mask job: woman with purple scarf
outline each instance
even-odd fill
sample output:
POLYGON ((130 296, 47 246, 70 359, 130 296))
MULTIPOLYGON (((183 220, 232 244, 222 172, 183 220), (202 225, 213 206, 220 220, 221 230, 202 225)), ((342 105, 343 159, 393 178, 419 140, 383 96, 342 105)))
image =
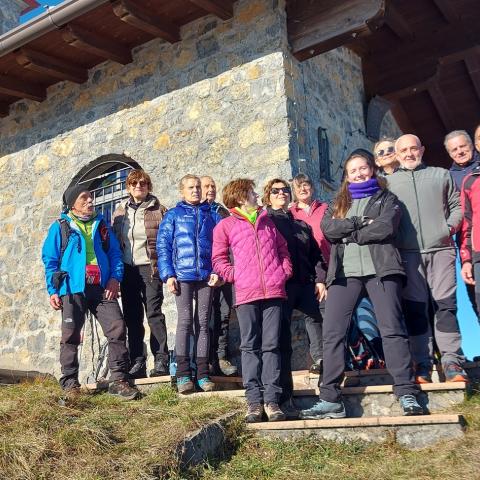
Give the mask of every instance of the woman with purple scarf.
POLYGON ((401 293, 405 278, 400 256, 393 243, 401 213, 396 196, 387 189, 386 179, 376 175, 373 155, 363 150, 356 150, 345 162, 343 179, 339 192, 323 217, 321 228, 325 236, 332 244, 332 248, 326 282, 328 291, 324 321, 324 368, 319 401, 311 408, 300 413, 302 419, 341 418, 346 416, 345 408, 341 398, 340 385, 343 378, 345 366, 345 338, 357 303, 366 293, 373 304, 382 338, 387 366, 394 381, 393 391, 399 400, 404 415, 420 415, 424 413, 416 398, 420 388, 414 383, 411 357, 406 328, 402 312, 401 293))

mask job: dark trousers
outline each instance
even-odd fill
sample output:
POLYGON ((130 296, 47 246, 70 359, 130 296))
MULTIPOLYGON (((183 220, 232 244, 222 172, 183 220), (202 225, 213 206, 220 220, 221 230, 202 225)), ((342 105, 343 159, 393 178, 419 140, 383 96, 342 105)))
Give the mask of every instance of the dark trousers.
POLYGON ((282 325, 281 325, 279 345, 281 357, 281 378, 280 382, 282 389, 282 395, 280 401, 282 402, 290 398, 293 393, 293 383, 291 366, 292 348, 292 341, 290 324, 294 308, 304 314, 305 318, 305 325, 310 345, 310 353, 314 362, 323 358, 322 331, 322 318, 319 308, 319 303, 315 295, 315 284, 307 284, 307 285, 287 283, 286 288, 287 298, 283 304, 282 325))
POLYGON ((79 369, 78 354, 78 349, 81 339, 81 331, 84 324, 87 311, 91 312, 99 322, 108 342, 108 364, 111 380, 120 380, 127 379, 129 363, 126 345, 126 328, 119 305, 117 300, 105 300, 104 295, 104 289, 98 285, 87 285, 84 294, 69 294, 61 297, 63 303, 60 352, 60 360, 62 375, 60 382, 63 389, 78 385, 78 373, 79 369))
POLYGON ((269 300, 257 301, 236 306, 241 338, 241 356, 243 384, 246 390, 246 396, 248 404, 279 402, 282 389, 280 385, 280 357, 279 346, 280 328, 282 320, 282 299, 270 299, 269 300))
POLYGON ((145 360, 144 343, 145 330, 144 325, 144 309, 150 329, 150 349, 156 360, 162 360, 168 365, 167 333, 164 314, 162 313, 163 295, 163 284, 157 276, 152 277, 151 265, 132 266, 125 263, 124 278, 121 285, 122 303, 124 316, 128 334, 128 344, 131 363, 145 360))
POLYGON ((193 350, 197 367, 197 379, 208 377, 209 371, 208 363, 209 341, 209 337, 208 322, 210 317, 213 288, 208 286, 207 281, 196 281, 192 282, 179 282, 180 293, 175 297, 178 316, 175 343, 177 366, 176 377, 191 376, 190 357, 190 339, 194 338, 195 345, 193 350), (194 300, 196 305, 195 310, 196 314, 194 316, 194 300))
POLYGON ((341 397, 340 384, 344 374, 345 366, 345 342, 352 315, 358 301, 366 292, 372 302, 376 315, 383 343, 387 367, 394 380, 393 391, 398 396, 409 394, 418 394, 419 388, 415 385, 407 332, 402 312, 401 296, 402 292, 402 278, 395 275, 380 279, 376 277, 354 277, 338 279, 329 287, 324 322, 324 358, 323 381, 320 386, 320 399, 331 402, 338 402, 341 397))
POLYGON ((209 328, 210 336, 210 347, 209 360, 211 364, 217 363, 219 359, 227 359, 229 323, 233 302, 232 284, 225 284, 222 286, 214 289, 212 303, 211 315, 209 328))

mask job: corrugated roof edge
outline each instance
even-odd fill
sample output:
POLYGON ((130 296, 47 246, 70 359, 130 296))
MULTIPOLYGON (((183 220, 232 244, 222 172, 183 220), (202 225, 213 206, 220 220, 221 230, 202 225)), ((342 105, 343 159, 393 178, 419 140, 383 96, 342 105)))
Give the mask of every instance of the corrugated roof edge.
POLYGON ((66 1, 54 7, 50 8, 44 13, 13 29, 0 36, 0 57, 5 55, 25 45, 31 41, 53 30, 60 28, 68 22, 89 11, 103 4, 108 3, 109 0, 66 0, 66 1))

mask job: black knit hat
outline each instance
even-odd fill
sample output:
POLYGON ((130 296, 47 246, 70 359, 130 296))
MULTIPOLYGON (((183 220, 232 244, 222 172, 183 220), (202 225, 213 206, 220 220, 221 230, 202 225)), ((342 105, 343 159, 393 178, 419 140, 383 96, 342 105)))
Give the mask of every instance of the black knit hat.
POLYGON ((85 192, 89 192, 89 190, 86 186, 78 185, 79 184, 67 188, 63 195, 63 206, 66 211, 72 208, 75 202, 81 193, 85 192))

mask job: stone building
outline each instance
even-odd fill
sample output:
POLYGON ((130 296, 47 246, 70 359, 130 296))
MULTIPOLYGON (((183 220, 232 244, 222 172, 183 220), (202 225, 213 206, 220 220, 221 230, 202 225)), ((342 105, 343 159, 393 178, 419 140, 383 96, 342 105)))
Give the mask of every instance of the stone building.
MULTIPOLYGON (((432 93, 441 99, 444 86, 440 81, 417 93, 424 71, 395 70, 395 62, 377 63, 385 58, 384 45, 401 45, 414 58, 409 21, 420 12, 399 11, 401 2, 395 1, 228 0, 67 0, 62 5, 0 36, 0 184, 0 368, 35 369, 58 374, 59 315, 49 308, 39 252, 49 224, 59 216, 62 193, 71 182, 84 182, 94 191, 98 208, 108 215, 125 193, 122 181, 131 166, 140 166, 151 174, 155 192, 166 206, 173 206, 178 199, 178 180, 186 173, 210 174, 221 188, 228 180, 240 176, 254 177, 260 189, 268 177, 279 176, 288 179, 302 170, 314 177, 318 195, 329 199, 340 179, 342 161, 355 147, 369 148, 380 135, 399 135, 402 127, 421 134, 425 122, 409 115, 408 106, 416 96, 432 93), (377 83, 379 68, 385 83, 377 83)), ((443 135, 442 117, 454 122, 457 110, 431 99, 422 112, 439 105, 431 130, 443 135)), ((465 60, 457 53, 463 48, 467 59, 479 60, 470 37, 445 49, 445 55, 458 55, 446 66, 465 60)), ((429 9, 436 8, 435 18, 451 29, 454 21, 431 0, 424 0, 429 9)), ((166 314, 172 342, 176 318, 172 300, 166 295, 166 314)), ((466 104, 478 105, 478 82, 464 94, 466 104)), ((464 108, 462 128, 473 128, 473 116, 464 108)), ((427 43, 423 49, 438 61, 442 53, 427 43)), ((83 355, 87 374, 91 355, 86 340, 83 355)), ((303 345, 301 322, 295 322, 295 338, 303 345)), ((304 363, 304 353, 297 356, 296 365, 304 363)), ((432 19, 424 35, 431 37, 432 19)), ((9 0, 0 0, 1 10, 9 0)))

